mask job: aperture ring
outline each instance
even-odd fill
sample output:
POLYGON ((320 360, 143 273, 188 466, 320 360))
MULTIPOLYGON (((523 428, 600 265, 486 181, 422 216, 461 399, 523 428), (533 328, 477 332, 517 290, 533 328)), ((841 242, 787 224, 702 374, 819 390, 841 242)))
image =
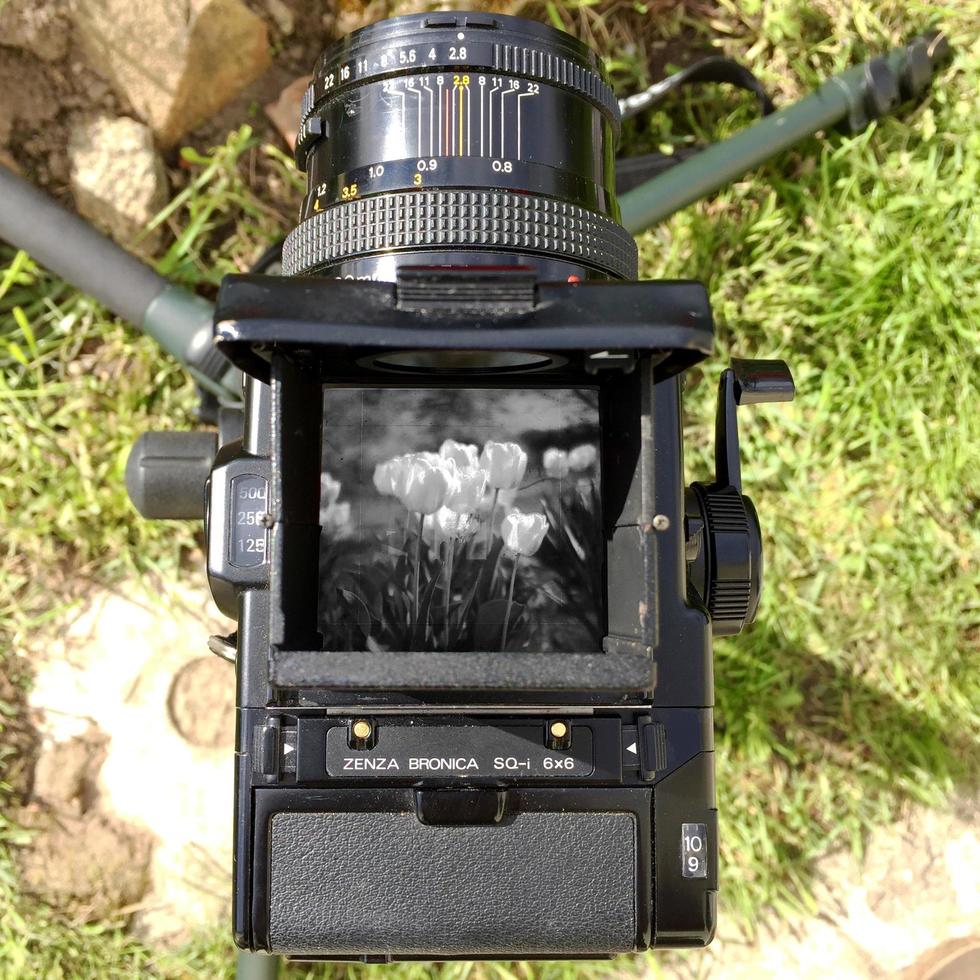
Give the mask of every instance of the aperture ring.
MULTIPOLYGON (((561 54, 525 45, 509 43, 493 43, 491 56, 484 59, 469 59, 465 64, 439 63, 364 72, 353 71, 348 79, 331 87, 325 87, 322 69, 318 69, 303 98, 299 126, 299 142, 309 145, 316 137, 310 138, 306 125, 312 115, 321 112, 326 103, 354 86, 391 76, 468 71, 489 71, 516 77, 537 79, 571 91, 585 98, 605 112, 618 141, 621 119, 619 103, 612 88, 601 73, 561 54)), ((336 72, 330 72, 329 76, 336 77, 336 72)))
POLYGON ((312 273, 338 263, 373 254, 404 250, 475 248, 539 253, 580 263, 621 279, 637 278, 637 248, 631 235, 610 219, 570 203, 544 197, 495 191, 448 190, 410 191, 379 195, 335 205, 301 222, 285 240, 282 262, 283 274, 291 276, 312 273))

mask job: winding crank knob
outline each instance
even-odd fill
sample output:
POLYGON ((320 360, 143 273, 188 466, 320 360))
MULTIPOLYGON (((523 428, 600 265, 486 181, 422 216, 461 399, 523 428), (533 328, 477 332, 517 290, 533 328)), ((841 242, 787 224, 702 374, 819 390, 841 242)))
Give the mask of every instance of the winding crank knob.
POLYGON ((731 367, 723 373, 720 384, 716 425, 716 480, 710 484, 695 482, 688 490, 686 507, 689 536, 695 547, 689 548, 689 578, 709 613, 714 635, 734 635, 754 620, 761 593, 763 574, 761 531, 756 511, 749 497, 742 493, 736 409, 738 405, 793 400, 795 388, 788 366, 782 361, 732 359, 731 367))

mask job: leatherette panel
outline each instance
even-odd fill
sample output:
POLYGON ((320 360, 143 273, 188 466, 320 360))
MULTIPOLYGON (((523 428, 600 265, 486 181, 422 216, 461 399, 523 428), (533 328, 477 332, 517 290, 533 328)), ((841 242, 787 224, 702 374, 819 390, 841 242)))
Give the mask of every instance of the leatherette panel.
POLYGON ((412 813, 284 813, 274 815, 270 829, 271 865, 270 937, 275 952, 347 956, 370 953, 447 955, 556 955, 616 953, 633 950, 635 942, 636 827, 633 815, 625 813, 518 813, 503 824, 480 826, 426 826, 412 813))

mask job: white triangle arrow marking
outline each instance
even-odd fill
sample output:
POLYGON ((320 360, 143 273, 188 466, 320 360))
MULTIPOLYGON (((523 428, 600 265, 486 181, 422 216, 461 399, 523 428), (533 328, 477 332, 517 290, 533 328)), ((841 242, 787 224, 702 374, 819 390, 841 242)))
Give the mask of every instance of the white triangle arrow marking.
POLYGON ((283 753, 288 754, 295 750, 295 746, 291 744, 287 743, 283 745, 283 753))
POLYGON ((634 742, 627 747, 627 751, 637 755, 637 747, 636 742, 634 742))

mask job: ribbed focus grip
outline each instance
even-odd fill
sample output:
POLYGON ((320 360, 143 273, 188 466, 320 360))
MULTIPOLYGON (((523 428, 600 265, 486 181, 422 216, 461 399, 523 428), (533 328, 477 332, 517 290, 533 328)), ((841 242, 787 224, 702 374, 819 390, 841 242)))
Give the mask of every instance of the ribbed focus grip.
POLYGON ((619 279, 637 278, 637 248, 631 236, 612 220, 577 205, 545 197, 483 190, 446 190, 386 194, 338 204, 306 219, 287 237, 283 250, 283 273, 290 276, 309 274, 339 262, 375 254, 401 250, 478 248, 496 251, 541 253, 551 257, 570 259, 619 279))

